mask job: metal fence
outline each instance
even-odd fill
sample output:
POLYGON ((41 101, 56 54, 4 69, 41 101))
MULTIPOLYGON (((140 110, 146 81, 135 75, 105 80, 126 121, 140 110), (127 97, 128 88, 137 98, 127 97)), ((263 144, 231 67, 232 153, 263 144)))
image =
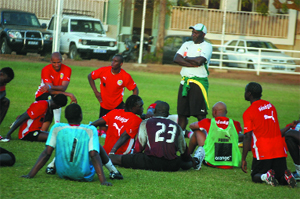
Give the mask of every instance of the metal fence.
MULTIPOLYGON (((287 38, 288 33, 289 15, 283 14, 279 14, 264 16, 262 14, 254 12, 226 11, 226 25, 225 34, 236 35, 258 36, 263 37, 283 38, 287 38)), ((210 24, 207 27, 209 33, 222 33, 222 29, 224 10, 209 9, 186 7, 175 6, 172 8, 172 12, 170 28, 172 30, 188 30, 188 24, 195 24, 200 22, 204 24, 210 24)))
MULTIPOLYGON (((215 45, 211 45, 214 47, 219 48, 221 52, 213 52, 213 54, 219 54, 221 58, 217 59, 211 59, 211 61, 219 62, 219 66, 214 66, 210 65, 209 67, 219 69, 233 70, 250 71, 256 71, 257 75, 258 75, 262 72, 289 74, 296 75, 300 75, 300 51, 288 50, 277 49, 255 48, 247 48, 252 49, 256 51, 256 53, 247 54, 242 51, 238 52, 237 51, 233 52, 223 52, 221 49, 227 46, 215 45), (264 54, 265 51, 277 53, 277 56, 264 54), (253 66, 253 68, 248 68, 249 64, 253 66), (231 55, 234 55, 235 58, 232 58, 231 55), (225 60, 223 56, 227 57, 225 60)), ((242 49, 246 47, 244 47, 237 47, 242 49)))

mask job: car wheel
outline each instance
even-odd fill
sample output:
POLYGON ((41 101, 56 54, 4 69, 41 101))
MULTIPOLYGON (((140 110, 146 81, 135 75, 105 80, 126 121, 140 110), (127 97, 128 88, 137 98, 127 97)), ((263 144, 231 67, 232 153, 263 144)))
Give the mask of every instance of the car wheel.
POLYGON ((5 38, 3 38, 1 44, 1 54, 11 54, 12 50, 11 49, 8 45, 7 43, 7 39, 5 38))
MULTIPOLYGON (((255 69, 254 64, 250 63, 248 63, 247 66, 248 69, 255 69)), ((250 60, 250 62, 251 62, 251 61, 250 60)))
POLYGON ((77 56, 81 56, 80 55, 78 52, 76 45, 72 44, 70 47, 69 56, 71 59, 75 59, 77 56))

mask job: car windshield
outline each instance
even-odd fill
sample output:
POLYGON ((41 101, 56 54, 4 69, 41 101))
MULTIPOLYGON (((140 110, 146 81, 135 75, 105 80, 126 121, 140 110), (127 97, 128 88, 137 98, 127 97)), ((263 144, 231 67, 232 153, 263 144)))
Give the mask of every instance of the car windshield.
POLYGON ((3 24, 8 25, 14 25, 29 26, 40 27, 40 24, 35 14, 28 13, 16 12, 3 12, 3 16, 2 20, 3 24))
POLYGON ((74 32, 82 32, 93 33, 97 33, 104 34, 105 33, 103 28, 100 22, 100 21, 81 20, 73 19, 72 19, 71 22, 71 31, 74 32))
MULTIPOLYGON (((273 49, 277 49, 277 48, 274 44, 270 42, 254 41, 247 41, 246 44, 247 42, 247 47, 258 48, 264 48, 273 49)), ((278 51, 274 51, 262 50, 262 52, 276 52, 278 51)), ((256 52, 259 50, 255 49, 248 49, 248 51, 256 51, 256 52)), ((279 51, 278 53, 280 53, 279 51)))

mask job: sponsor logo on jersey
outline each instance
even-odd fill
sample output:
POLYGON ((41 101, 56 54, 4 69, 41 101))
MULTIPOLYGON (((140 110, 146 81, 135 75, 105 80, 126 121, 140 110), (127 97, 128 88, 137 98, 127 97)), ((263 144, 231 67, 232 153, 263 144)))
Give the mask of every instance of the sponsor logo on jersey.
POLYGON ((63 79, 64 75, 63 73, 60 73, 60 79, 63 79))
POLYGON ((129 119, 119 116, 115 116, 114 120, 115 119, 118 120, 122 123, 126 123, 129 119))
POLYGON ((117 83, 120 87, 123 83, 123 81, 122 80, 118 80, 117 83))
POLYGON ((232 156, 216 156, 215 159, 215 161, 232 161, 232 156))
POLYGON ((258 110, 261 111, 268 109, 269 109, 273 106, 270 104, 266 104, 264 105, 259 107, 258 110))
POLYGON ((216 124, 223 124, 228 126, 229 121, 216 120, 216 124))
POLYGON ((199 49, 198 47, 197 52, 201 53, 202 49, 200 47, 199 49))

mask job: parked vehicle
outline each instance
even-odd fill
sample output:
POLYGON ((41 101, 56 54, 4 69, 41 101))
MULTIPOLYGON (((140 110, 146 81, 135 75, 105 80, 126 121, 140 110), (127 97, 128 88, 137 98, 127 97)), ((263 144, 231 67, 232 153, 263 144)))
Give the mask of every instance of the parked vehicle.
POLYGON ((0 40, 1 54, 11 54, 14 50, 17 54, 26 55, 28 52, 37 53, 44 55, 52 52, 52 34, 48 31, 46 31, 46 23, 41 26, 35 14, 33 13, 18 10, 0 9, 0 40))
POLYGON ((137 61, 138 56, 137 58, 136 54, 137 55, 136 51, 137 53, 137 46, 131 39, 127 38, 126 38, 124 42, 125 44, 125 49, 122 53, 122 55, 124 59, 125 62, 133 61, 133 62, 137 61))
MULTIPOLYGON (((191 36, 181 35, 168 35, 170 36, 166 36, 164 40, 163 57, 162 63, 165 64, 174 64, 173 59, 176 53, 184 42, 188 41, 192 41, 192 37, 191 36)), ((220 54, 216 54, 216 52, 219 52, 219 49, 215 47, 213 47, 213 53, 211 59, 220 59, 220 54)), ((219 61, 215 61, 211 60, 210 63, 210 65, 219 65, 219 61)), ((229 59, 227 57, 227 55, 223 55, 223 59, 225 60, 229 59)), ((209 39, 205 38, 204 38, 206 42, 212 43, 209 39)), ((223 65, 226 65, 227 63, 228 62, 224 62, 223 65)))
MULTIPOLYGON (((92 57, 100 59, 108 60, 114 55, 118 53, 117 40, 112 38, 107 37, 101 21, 98 19, 88 16, 69 14, 63 14, 61 25, 60 44, 60 52, 68 54, 71 59, 77 58, 75 56, 80 56, 82 58, 92 58, 92 57)), ((54 27, 54 15, 49 22, 48 30, 53 31, 54 27)))
POLYGON ((279 51, 276 51, 277 47, 272 43, 268 41, 248 40, 238 39, 240 40, 231 40, 225 43, 224 48, 224 53, 228 53, 228 60, 248 62, 251 63, 237 63, 229 62, 229 66, 235 67, 239 67, 252 69, 256 69, 260 60, 260 68, 266 70, 280 70, 295 71, 295 63, 293 59, 289 56, 279 51), (259 49, 261 49, 261 53, 259 58, 259 49))
MULTIPOLYGON (((131 61, 136 62, 139 56, 140 42, 140 35, 136 35, 136 34, 131 36, 132 39, 126 38, 124 42, 125 44, 125 49, 122 53, 124 60, 127 62, 131 61)), ((150 48, 149 48, 152 43, 153 36, 147 36, 147 34, 144 38, 143 47, 143 56, 150 51, 150 48)))

